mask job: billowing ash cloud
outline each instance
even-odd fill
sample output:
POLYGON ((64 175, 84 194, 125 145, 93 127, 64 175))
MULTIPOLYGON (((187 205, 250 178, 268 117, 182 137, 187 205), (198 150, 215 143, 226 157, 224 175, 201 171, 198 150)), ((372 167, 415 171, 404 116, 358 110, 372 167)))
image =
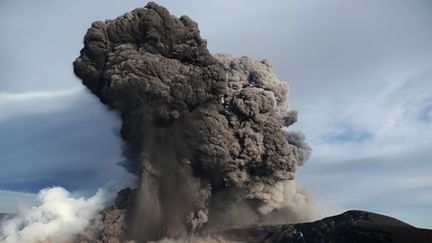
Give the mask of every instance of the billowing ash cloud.
POLYGON ((73 198, 68 191, 60 187, 54 187, 46 189, 40 191, 38 195, 39 205, 30 209, 26 209, 11 218, 7 219, 1 224, 0 237, 0 242, 9 243, 13 243, 22 242, 31 243, 70 242, 76 234, 82 232, 92 219, 94 219, 98 213, 105 205, 107 198, 107 193, 103 190, 99 190, 94 196, 87 199, 83 198, 73 198))
POLYGON ((263 222, 268 222, 274 213, 286 211, 295 218, 302 218, 294 205, 285 205, 289 202, 307 203, 307 198, 298 192, 293 180, 297 165, 303 164, 309 155, 310 148, 304 143, 304 137, 293 133, 284 133, 281 127, 293 124, 297 119, 297 111, 288 112, 287 99, 288 87, 275 76, 272 65, 268 60, 257 61, 246 57, 236 58, 223 54, 211 55, 207 49, 206 41, 201 38, 197 24, 185 15, 180 18, 173 17, 165 8, 150 2, 146 7, 137 9, 114 20, 93 23, 84 40, 85 45, 74 64, 75 73, 100 100, 119 113, 123 121, 121 135, 125 143, 124 153, 128 161, 126 167, 140 178, 138 188, 130 192, 126 213, 130 213, 127 237, 138 241, 157 240, 165 236, 179 237, 186 233, 200 230, 263 222))
POLYGON ((303 165, 309 158, 311 154, 312 150, 310 146, 305 142, 305 138, 304 134, 297 132, 290 131, 288 132, 284 132, 285 137, 288 143, 292 145, 296 148, 298 157, 297 162, 298 165, 303 165))

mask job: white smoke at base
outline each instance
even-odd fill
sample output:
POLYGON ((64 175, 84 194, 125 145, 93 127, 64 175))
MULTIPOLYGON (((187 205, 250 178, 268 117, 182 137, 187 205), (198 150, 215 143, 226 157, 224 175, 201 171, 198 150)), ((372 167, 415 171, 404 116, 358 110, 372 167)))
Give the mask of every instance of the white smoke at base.
POLYGON ((75 235, 83 231, 90 221, 103 208, 109 197, 107 191, 103 189, 99 189, 95 195, 89 198, 75 198, 71 196, 70 192, 61 187, 53 187, 41 190, 38 194, 38 199, 39 205, 28 209, 24 209, 15 216, 2 222, 0 228, 0 242, 5 243, 15 243, 19 242, 34 243, 60 243, 67 242, 72 239, 75 235))

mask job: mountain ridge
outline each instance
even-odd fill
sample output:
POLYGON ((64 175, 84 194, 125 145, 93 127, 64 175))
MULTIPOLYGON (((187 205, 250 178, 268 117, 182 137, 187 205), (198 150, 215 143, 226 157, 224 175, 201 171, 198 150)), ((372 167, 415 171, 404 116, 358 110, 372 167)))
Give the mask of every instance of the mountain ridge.
POLYGON ((432 238, 432 230, 428 229, 417 228, 404 222, 392 217, 380 214, 365 211, 355 210, 349 210, 339 215, 327 217, 317 221, 306 223, 259 226, 252 226, 247 228, 227 230, 221 233, 226 239, 250 243, 268 243, 272 242, 301 243, 305 242, 310 243, 336 243, 359 242, 365 243, 386 242, 405 243, 403 242, 422 243, 428 243, 432 238))

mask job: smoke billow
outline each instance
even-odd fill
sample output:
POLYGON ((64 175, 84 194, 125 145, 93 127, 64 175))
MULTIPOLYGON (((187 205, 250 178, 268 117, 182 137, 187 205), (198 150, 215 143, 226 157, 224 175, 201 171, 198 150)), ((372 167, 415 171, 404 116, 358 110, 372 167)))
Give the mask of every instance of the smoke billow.
POLYGON ((304 134, 297 132, 292 132, 294 131, 285 132, 284 130, 285 139, 286 137, 287 142, 295 147, 297 154, 298 158, 297 163, 299 165, 303 165, 309 158, 311 154, 312 150, 310 146, 305 142, 305 138, 304 134))
POLYGON ((103 190, 99 190, 94 196, 87 199, 83 198, 73 198, 68 191, 60 187, 55 187, 46 189, 40 191, 38 195, 39 205, 30 209, 23 210, 11 218, 6 219, 1 225, 0 238, 0 242, 9 243, 25 242, 28 243, 52 243, 69 242, 74 238, 76 234, 80 233, 86 228, 90 221, 96 217, 99 212, 104 206, 107 199, 107 193, 103 190))
POLYGON ((285 221, 306 220, 310 199, 299 190, 294 182, 296 167, 303 164, 309 156, 310 149, 304 141, 304 136, 291 132, 285 132, 281 129, 297 121, 297 111, 288 111, 287 96, 289 86, 277 79, 269 60, 256 61, 246 57, 237 58, 224 54, 211 55, 206 46, 206 41, 200 37, 198 25, 187 16, 175 18, 165 8, 150 2, 146 7, 137 9, 114 20, 94 22, 84 38, 84 47, 74 63, 74 71, 87 87, 105 104, 119 113, 122 119, 121 135, 125 143, 124 154, 128 161, 124 166, 140 179, 137 188, 129 191, 126 205, 114 206, 111 211, 120 210, 128 217, 119 233, 123 239, 132 239, 138 241, 159 240, 165 236, 177 238, 193 232, 239 226, 255 223, 271 222, 275 215, 286 215, 285 221))

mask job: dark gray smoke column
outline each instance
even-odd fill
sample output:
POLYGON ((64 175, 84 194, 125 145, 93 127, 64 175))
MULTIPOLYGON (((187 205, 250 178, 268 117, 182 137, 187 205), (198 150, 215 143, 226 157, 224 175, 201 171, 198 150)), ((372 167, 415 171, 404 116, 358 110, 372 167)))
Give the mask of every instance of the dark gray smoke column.
POLYGON ((231 225, 261 222, 270 214, 278 210, 294 217, 302 218, 288 202, 307 203, 307 199, 295 191, 294 174, 297 165, 303 163, 307 156, 309 148, 305 145, 301 136, 284 134, 282 127, 296 122, 296 112, 287 112, 287 85, 277 79, 268 60, 257 61, 244 57, 237 59, 227 55, 211 55, 206 47, 206 42, 200 37, 197 24, 185 15, 179 19, 173 16, 164 8, 150 2, 146 7, 137 9, 114 20, 93 23, 86 35, 80 57, 74 63, 75 73, 100 100, 119 113, 123 120, 121 135, 125 143, 125 155, 130 163, 125 166, 140 178, 133 205, 129 209, 132 215, 130 233, 133 238, 141 240, 156 239, 164 235, 176 235, 197 230, 204 226, 217 227, 219 220, 230 220, 231 225))

